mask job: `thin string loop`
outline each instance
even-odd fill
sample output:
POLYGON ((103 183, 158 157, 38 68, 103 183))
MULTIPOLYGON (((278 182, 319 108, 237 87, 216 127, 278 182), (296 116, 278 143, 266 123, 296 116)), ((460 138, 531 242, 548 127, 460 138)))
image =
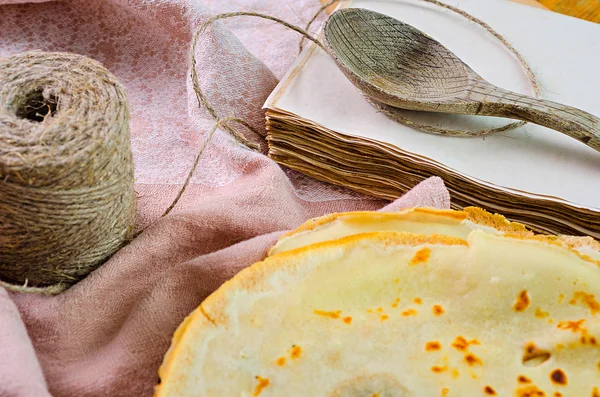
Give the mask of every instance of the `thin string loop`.
MULTIPOLYGON (((248 124, 244 120, 230 116, 225 118, 221 119, 215 123, 209 132, 200 150, 197 155, 193 164, 183 185, 178 194, 172 203, 165 211, 160 217, 163 217, 169 214, 176 205, 180 199, 186 189, 203 154, 210 141, 211 141, 214 134, 219 127, 230 128, 227 123, 230 122, 237 122, 245 126, 248 124)), ((240 142, 244 142, 240 140, 240 142)))

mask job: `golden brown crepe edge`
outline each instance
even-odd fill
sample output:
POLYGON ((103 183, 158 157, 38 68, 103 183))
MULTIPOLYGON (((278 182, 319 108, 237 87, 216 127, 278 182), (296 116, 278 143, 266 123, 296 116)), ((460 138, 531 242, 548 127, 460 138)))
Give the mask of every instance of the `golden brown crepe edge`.
POLYGON ((283 234, 279 239, 279 241, 285 238, 302 232, 309 231, 343 217, 347 217, 376 216, 394 218, 401 218, 411 213, 420 213, 447 216, 448 219, 452 219, 460 221, 466 219, 468 215, 465 212, 446 209, 440 209, 425 207, 414 207, 395 212, 363 211, 357 211, 334 213, 310 219, 303 223, 295 229, 283 234))
POLYGON ((379 218, 398 219, 403 220, 412 215, 416 214, 431 215, 439 217, 439 221, 444 220, 450 224, 454 224, 458 225, 466 220, 478 225, 490 227, 504 233, 534 235, 522 224, 506 219, 503 215, 492 213, 477 207, 466 207, 462 211, 447 209, 439 209, 431 207, 414 207, 395 212, 361 211, 334 213, 311 219, 305 222, 295 229, 283 234, 269 251, 267 255, 272 255, 274 250, 278 243, 287 238, 303 232, 311 231, 320 226, 322 226, 342 218, 359 219, 363 217, 368 217, 375 216, 379 218))

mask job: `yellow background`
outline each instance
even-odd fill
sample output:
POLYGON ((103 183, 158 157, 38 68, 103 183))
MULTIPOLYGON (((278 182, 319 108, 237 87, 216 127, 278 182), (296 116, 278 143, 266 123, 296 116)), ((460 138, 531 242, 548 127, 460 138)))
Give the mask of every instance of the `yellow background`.
MULTIPOLYGON (((512 0, 520 3, 538 7, 545 8, 564 14, 576 17, 590 21, 600 23, 600 0, 518 0, 512 0)), ((321 0, 324 5, 329 0, 321 0)))

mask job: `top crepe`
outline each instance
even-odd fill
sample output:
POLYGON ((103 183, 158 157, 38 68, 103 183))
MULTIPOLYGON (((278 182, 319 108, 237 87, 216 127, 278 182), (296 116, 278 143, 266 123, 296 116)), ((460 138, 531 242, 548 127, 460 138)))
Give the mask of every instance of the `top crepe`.
POLYGON ((155 391, 157 396, 472 396, 564 397, 573 396, 600 397, 600 272, 597 261, 574 250, 568 240, 530 236, 525 233, 506 235, 474 228, 466 238, 387 231, 356 234, 314 244, 277 254, 244 270, 208 298, 179 328, 160 371, 162 381, 155 391))

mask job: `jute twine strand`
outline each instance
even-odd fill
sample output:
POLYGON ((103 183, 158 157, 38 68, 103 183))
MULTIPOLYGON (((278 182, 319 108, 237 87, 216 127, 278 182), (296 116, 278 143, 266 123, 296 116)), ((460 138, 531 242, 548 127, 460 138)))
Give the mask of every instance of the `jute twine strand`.
MULTIPOLYGON (((312 25, 320 15, 323 12, 328 8, 333 5, 344 0, 331 0, 328 2, 323 4, 317 11, 309 21, 305 27, 304 30, 307 32, 309 32, 312 25)), ((301 53, 303 49, 303 46, 305 37, 302 37, 299 42, 299 51, 297 52, 301 53)))
POLYGON ((130 147, 129 112, 125 92, 117 79, 98 63, 86 57, 64 53, 28 52, 0 60, 0 180, 0 285, 12 291, 58 293, 85 276, 104 261, 131 237, 136 213, 132 155, 130 147))
MULTIPOLYGON (((211 105, 201 89, 196 67, 197 63, 195 53, 196 48, 199 38, 205 31, 207 27, 216 21, 242 16, 253 16, 273 21, 299 33, 310 40, 321 46, 319 42, 305 31, 281 19, 267 15, 253 12, 234 12, 219 14, 210 18, 201 24, 194 34, 190 51, 190 64, 192 85, 200 107, 204 107, 218 123, 222 120, 211 105)), ((221 123, 220 125, 232 135, 237 141, 254 150, 258 150, 259 146, 250 141, 241 133, 232 128, 226 123, 221 123)), ((241 124, 259 136, 261 135, 257 130, 248 123, 242 119, 236 118, 235 121, 241 124)), ((194 167, 192 167, 191 174, 194 170, 194 167)))
MULTIPOLYGON (((215 123, 207 135, 199 152, 198 153, 182 187, 170 206, 165 211, 162 215, 163 217, 170 213, 182 196, 192 178, 197 166, 214 134, 218 128, 226 126, 230 122, 236 122, 248 127, 247 123, 241 119, 232 116, 221 119, 215 123)), ((246 138, 242 136, 237 138, 240 143, 246 142, 246 138)), ((238 132, 233 129, 232 135, 237 136, 238 132)), ((248 145, 255 145, 251 142, 248 142, 248 145)))

